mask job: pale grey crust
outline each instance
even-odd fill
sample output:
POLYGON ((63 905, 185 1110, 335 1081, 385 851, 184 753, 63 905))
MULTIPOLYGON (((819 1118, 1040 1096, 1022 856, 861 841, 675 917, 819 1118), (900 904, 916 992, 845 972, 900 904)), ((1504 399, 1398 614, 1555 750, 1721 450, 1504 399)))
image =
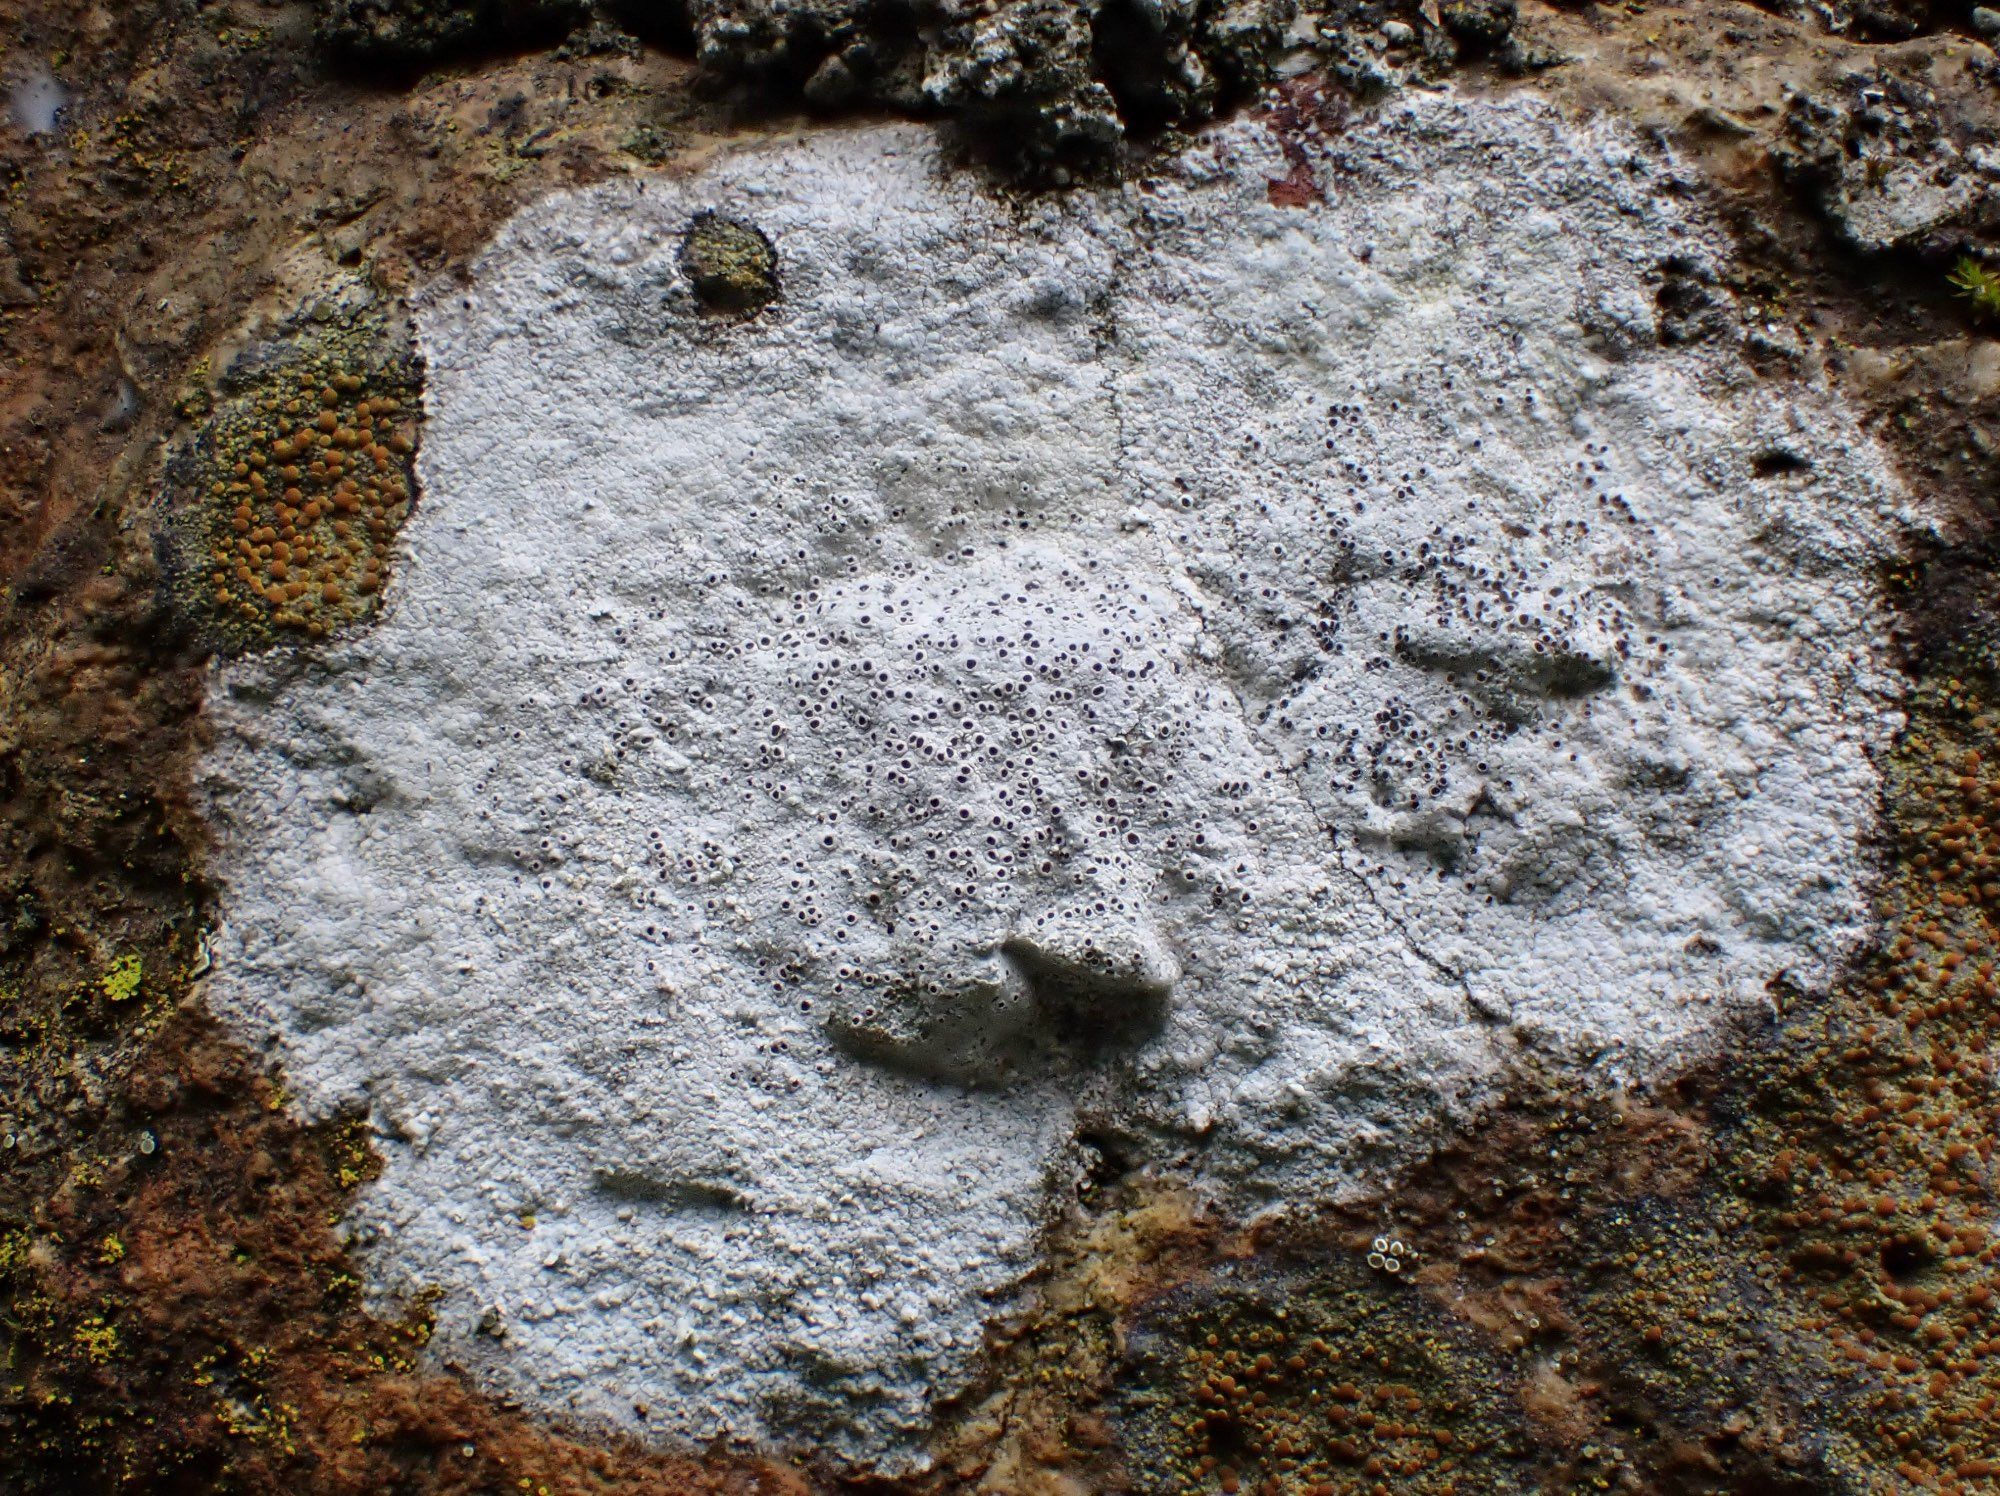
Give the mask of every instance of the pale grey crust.
POLYGON ((417 316, 430 381, 422 495, 380 625, 311 662, 221 666, 205 777, 223 840, 215 1006, 278 1045, 307 1110, 367 1103, 388 1164, 356 1217, 381 1283, 442 1285, 437 1346, 542 1409, 675 1437, 809 1440, 855 1462, 906 1464, 1072 1179, 1080 1114, 1244 1211, 1355 1189, 1464 1114, 1523 1043, 1615 1079, 1684 1053, 1774 979, 1821 980, 1865 922, 1879 746, 1899 724, 1873 571, 1898 542, 1901 498, 1874 447, 1823 389, 1756 385, 1727 341, 1662 345, 1658 266, 1721 253, 1631 134, 1567 124, 1543 105, 1410 97, 1330 143, 1222 128, 1145 185, 1004 205, 944 168, 932 136, 914 127, 844 130, 723 154, 698 174, 609 183, 532 206, 417 316), (776 248, 779 298, 748 316, 716 318, 686 284, 682 236, 710 212, 753 226, 776 248), (1273 205, 1302 156, 1321 205, 1273 205))

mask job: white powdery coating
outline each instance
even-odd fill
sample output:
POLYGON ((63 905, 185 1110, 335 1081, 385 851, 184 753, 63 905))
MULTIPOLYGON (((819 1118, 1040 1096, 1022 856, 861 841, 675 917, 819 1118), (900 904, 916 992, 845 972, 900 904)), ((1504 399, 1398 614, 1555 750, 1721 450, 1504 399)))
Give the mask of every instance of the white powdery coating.
POLYGON ((935 1400, 964 1382, 993 1302, 1032 1263, 1037 1231, 1074 1183, 1080 1127, 1108 1131, 1245 1209, 1351 1189, 1461 1115, 1523 1042, 1625 1075, 1683 1048, 1779 974, 1821 980, 1861 928, 1876 780, 1867 751, 1898 724, 1871 570, 1894 542, 1896 493, 1871 445, 1824 392, 1756 383, 1726 345, 1662 349, 1649 279, 1662 259, 1721 253, 1627 133, 1568 125, 1540 106, 1427 98, 1304 149, 1327 203, 1273 207, 1265 184, 1292 167, 1263 126, 1230 126, 1147 185, 1020 204, 987 197, 911 127, 836 132, 724 155, 695 177, 616 182, 537 203, 418 318, 430 379, 419 507, 383 621, 303 666, 240 661, 221 668, 209 775, 227 885, 213 1000, 245 1027, 274 1037, 309 1110, 366 1102, 383 1133, 386 1171, 357 1208, 384 1282, 443 1284, 437 1345, 539 1407, 681 1435, 809 1439, 854 1459, 907 1459, 935 1400), (756 222, 778 248, 784 297, 747 322, 702 315, 677 266, 680 234, 710 208, 756 222))

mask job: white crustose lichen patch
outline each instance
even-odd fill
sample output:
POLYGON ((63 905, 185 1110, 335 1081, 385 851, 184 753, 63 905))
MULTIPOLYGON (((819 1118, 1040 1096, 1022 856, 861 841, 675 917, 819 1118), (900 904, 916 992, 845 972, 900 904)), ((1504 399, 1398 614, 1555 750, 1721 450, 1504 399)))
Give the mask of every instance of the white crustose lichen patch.
POLYGON ((1529 104, 1418 98, 1322 141, 1226 127, 1141 184, 1025 200, 993 197, 914 127, 844 130, 724 152, 696 173, 611 182, 537 203, 418 311, 429 382, 422 493, 380 624, 315 654, 220 666, 208 774, 225 889, 211 993, 235 1023, 273 1039, 308 1110, 367 1104, 387 1163, 355 1212, 382 1285, 440 1284, 439 1347, 540 1408, 680 1436, 800 1440, 884 1466, 910 1460, 935 1399, 964 1383, 991 1315, 1084 1163, 1083 1130, 1250 1211, 1356 1188, 1463 1115, 1525 1045, 1615 1080, 1684 1051, 1776 979, 1823 981, 1865 919, 1876 746, 1898 722, 1872 571, 1897 541, 1896 494, 1873 447, 1823 390, 1754 380, 1719 312, 1705 341, 1663 344, 1656 288, 1722 250, 1648 147, 1529 104), (779 296, 718 312, 693 294, 681 241, 703 214, 756 229, 775 251, 779 296))

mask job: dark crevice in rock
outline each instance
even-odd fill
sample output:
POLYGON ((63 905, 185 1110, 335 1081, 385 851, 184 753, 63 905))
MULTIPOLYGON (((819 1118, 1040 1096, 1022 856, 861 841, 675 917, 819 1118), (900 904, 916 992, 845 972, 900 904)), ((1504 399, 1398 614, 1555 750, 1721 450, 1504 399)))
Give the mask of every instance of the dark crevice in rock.
MULTIPOLYGON (((1008 167, 1061 181, 1100 168, 1127 144, 1210 119, 1263 83, 1294 9, 1289 0, 1200 0, 1188 6, 1163 6, 1139 0, 1020 0, 981 10, 945 0, 603 0, 320 0, 319 38, 332 60, 357 73, 383 66, 409 70, 570 38, 569 46, 612 47, 635 38, 696 60, 715 83, 740 87, 764 108, 799 102, 824 110, 876 107, 960 124, 968 146, 1008 167)), ((1474 31, 1511 26, 1512 0, 1485 0, 1463 8, 1474 31)))
POLYGON ((416 70, 444 61, 492 55, 508 49, 557 41, 592 17, 588 0, 322 0, 319 36, 334 58, 358 68, 389 67, 416 70))

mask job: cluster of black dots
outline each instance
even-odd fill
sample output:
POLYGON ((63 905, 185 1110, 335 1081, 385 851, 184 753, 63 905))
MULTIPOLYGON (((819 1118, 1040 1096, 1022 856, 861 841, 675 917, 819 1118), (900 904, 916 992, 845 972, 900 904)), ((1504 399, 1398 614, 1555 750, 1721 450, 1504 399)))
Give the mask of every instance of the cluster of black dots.
MULTIPOLYGON (((1162 892, 1240 908, 1248 895, 1236 880, 1248 867, 1218 866, 1181 785, 1193 747, 1188 723, 1176 717, 1175 663, 1160 649, 1158 613, 1114 574, 1091 563, 1007 570, 995 586, 975 562, 934 574, 925 593, 861 582, 807 593, 805 624, 758 640, 769 665, 742 672, 726 726, 732 777, 763 804, 750 815, 766 824, 808 821, 807 852, 779 903, 829 968, 833 993, 890 979, 866 966, 863 936, 894 937, 928 950, 951 929, 1056 898, 1112 920, 1142 913, 1162 892), (857 869, 832 899, 817 885, 833 861, 857 869)), ((703 718, 716 695, 698 675, 677 702, 691 725, 666 724, 669 740, 703 718)))
POLYGON ((1577 581, 1584 568, 1564 565, 1606 544, 1608 528, 1621 546, 1645 538, 1622 494, 1611 489, 1606 446, 1584 444, 1569 492, 1552 495, 1538 523, 1508 525, 1504 544, 1477 499, 1462 500, 1463 520, 1436 519, 1419 535, 1401 531, 1397 519, 1412 511, 1440 514, 1459 505, 1440 496, 1445 480, 1422 463, 1391 467, 1363 405, 1335 401, 1325 406, 1329 476, 1302 499, 1240 506, 1236 517, 1238 569, 1233 579, 1255 635, 1290 640, 1282 677, 1268 680, 1261 714, 1266 730, 1297 746, 1309 795, 1407 813, 1465 801, 1484 782, 1511 790, 1510 766, 1522 752, 1577 761, 1602 701, 1643 694, 1670 652, 1667 641, 1635 615, 1632 594, 1577 581), (1305 503, 1318 509, 1311 525, 1295 523, 1305 503), (1355 672, 1379 686, 1356 693, 1355 672))
MULTIPOLYGON (((1268 753, 1249 777, 1186 707, 1205 687, 1160 636, 1176 609, 1106 559, 1061 559, 1021 534, 1046 517, 1026 506, 944 504, 921 525, 929 555, 884 540, 906 530, 904 507, 877 500, 867 513, 807 485, 722 535, 709 572, 684 579, 702 607, 648 605, 609 627, 624 658, 645 657, 644 674, 592 682, 570 700, 532 705, 568 748, 560 767, 656 809, 644 844, 651 882, 641 898, 663 943, 754 924, 759 978, 809 1011, 812 993, 858 1003, 911 975, 940 990, 950 982, 951 942, 976 929, 989 938, 1024 911, 1069 910, 1113 925, 1252 918, 1260 797, 1273 793, 1268 753), (732 552, 742 536, 795 534, 757 557, 732 552), (655 745, 684 766, 662 771, 655 745)), ((1331 473, 1304 496, 1267 498, 1235 512, 1233 607, 1252 636, 1294 645, 1288 677, 1262 682, 1262 730, 1300 748, 1307 796, 1414 812, 1465 793, 1454 776, 1507 774, 1509 740, 1537 735, 1556 753, 1598 692, 1656 669, 1666 644, 1644 634, 1625 597, 1568 582, 1560 559, 1590 552, 1594 527, 1634 523, 1621 495, 1609 491, 1604 449, 1585 448, 1575 486, 1517 546, 1495 545, 1488 515, 1399 532, 1398 510, 1441 511, 1440 479, 1424 464, 1391 465, 1358 404, 1326 406, 1331 473), (1355 657, 1378 688, 1355 701, 1355 657)), ((521 877, 558 897, 563 867, 592 857, 564 793, 537 786, 521 877)))
POLYGON ((487 822, 514 806, 523 886, 560 899, 565 868, 597 860, 598 813, 576 814, 580 797, 605 793, 644 810, 648 939, 663 945, 748 928, 756 972, 769 991, 804 1014, 828 1002, 866 1012, 890 988, 913 981, 948 999, 960 935, 998 936, 1051 915, 1105 926, 1160 921, 1163 903, 1239 923, 1255 918, 1253 853, 1272 770, 1245 771, 1186 710, 1192 683, 1161 633, 1174 609, 1108 564, 995 545, 984 551, 963 544, 945 564, 900 561, 859 579, 822 576, 773 599, 755 597, 722 572, 702 580, 729 603, 691 620, 667 610, 615 626, 629 661, 660 641, 644 670, 590 683, 564 699, 518 704, 564 741, 562 782, 508 794, 491 782, 481 786, 487 822), (1226 803, 1225 829, 1206 819, 1226 803))

